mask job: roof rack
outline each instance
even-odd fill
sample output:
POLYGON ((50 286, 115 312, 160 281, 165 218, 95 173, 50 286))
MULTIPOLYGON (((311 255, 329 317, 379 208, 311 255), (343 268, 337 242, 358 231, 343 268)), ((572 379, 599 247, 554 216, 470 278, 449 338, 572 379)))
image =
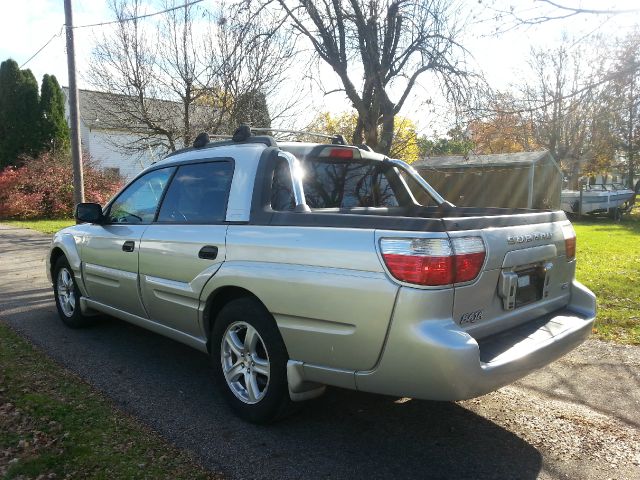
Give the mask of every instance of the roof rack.
POLYGON ((206 132, 202 132, 195 138, 192 148, 197 149, 203 148, 209 145, 212 138, 221 139, 221 142, 216 142, 217 144, 250 143, 264 143, 274 147, 276 144, 275 140, 269 136, 257 136, 253 133, 282 133, 315 136, 332 140, 330 144, 339 145, 348 145, 345 139, 342 135, 332 135, 316 132, 281 129, 275 129, 268 127, 261 127, 253 128, 246 124, 242 124, 234 131, 233 135, 211 135, 206 132))
POLYGON ((330 139, 332 144, 343 145, 348 145, 343 135, 333 135, 316 132, 298 130, 276 129, 265 127, 250 127, 251 132, 260 132, 264 133, 268 132, 292 134, 313 136, 330 139))

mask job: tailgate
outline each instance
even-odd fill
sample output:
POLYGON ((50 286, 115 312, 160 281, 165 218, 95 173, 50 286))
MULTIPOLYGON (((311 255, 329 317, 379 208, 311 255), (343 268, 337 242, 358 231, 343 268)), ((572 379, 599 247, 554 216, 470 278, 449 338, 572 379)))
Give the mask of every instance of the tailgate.
POLYGON ((566 220, 556 222, 454 231, 448 231, 452 239, 456 237, 481 236, 486 247, 486 260, 482 271, 476 280, 468 284, 455 286, 453 318, 469 334, 478 339, 512 328, 565 306, 569 303, 570 284, 575 272, 575 260, 567 261, 563 228, 571 224, 566 220))

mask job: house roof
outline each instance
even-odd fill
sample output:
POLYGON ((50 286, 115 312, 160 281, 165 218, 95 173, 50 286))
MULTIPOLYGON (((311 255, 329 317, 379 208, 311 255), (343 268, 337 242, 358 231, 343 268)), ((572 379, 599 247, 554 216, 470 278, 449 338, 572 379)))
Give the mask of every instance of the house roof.
MULTIPOLYGON (((145 116, 171 129, 181 129, 184 115, 182 103, 174 101, 149 98, 145 98, 144 111, 136 97, 111 93, 79 89, 79 106, 81 120, 88 129, 143 131, 148 128, 141 119, 145 116)), ((190 122, 194 127, 205 131, 209 121, 213 116, 214 108, 204 105, 191 105, 190 122)), ((68 87, 61 87, 66 99, 68 98, 68 87)))
POLYGON ((472 153, 467 156, 457 155, 428 157, 412 164, 417 168, 477 168, 503 166, 503 167, 532 165, 540 162, 548 157, 553 158, 547 150, 539 151, 499 154, 477 155, 472 153))

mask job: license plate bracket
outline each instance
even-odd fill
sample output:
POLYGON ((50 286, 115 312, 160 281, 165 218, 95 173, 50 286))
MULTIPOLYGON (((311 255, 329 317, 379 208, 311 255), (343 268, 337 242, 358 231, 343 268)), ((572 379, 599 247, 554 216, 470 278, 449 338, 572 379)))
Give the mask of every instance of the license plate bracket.
POLYGON ((517 308, 541 300, 543 297, 543 291, 545 283, 546 271, 543 267, 539 266, 514 272, 517 274, 517 283, 515 293, 515 303, 514 307, 517 308))
POLYGON ((498 287, 498 292, 503 301, 504 310, 512 310, 532 303, 540 300, 548 296, 549 274, 553 266, 550 262, 540 265, 531 265, 517 269, 502 270, 498 287))

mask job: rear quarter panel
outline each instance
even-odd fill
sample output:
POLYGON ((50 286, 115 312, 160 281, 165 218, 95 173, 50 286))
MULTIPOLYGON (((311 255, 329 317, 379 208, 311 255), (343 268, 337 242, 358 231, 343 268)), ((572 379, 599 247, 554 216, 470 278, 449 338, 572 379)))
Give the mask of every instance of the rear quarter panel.
POLYGON ((234 285, 245 288, 255 294, 274 316, 284 340, 291 359, 328 367, 351 370, 364 370, 372 368, 378 360, 387 332, 398 288, 385 274, 376 254, 373 230, 359 229, 335 229, 304 227, 283 227, 230 225, 227 234, 227 258, 220 270, 205 287, 204 298, 222 286, 234 285))

